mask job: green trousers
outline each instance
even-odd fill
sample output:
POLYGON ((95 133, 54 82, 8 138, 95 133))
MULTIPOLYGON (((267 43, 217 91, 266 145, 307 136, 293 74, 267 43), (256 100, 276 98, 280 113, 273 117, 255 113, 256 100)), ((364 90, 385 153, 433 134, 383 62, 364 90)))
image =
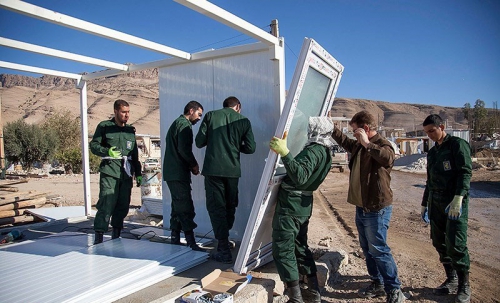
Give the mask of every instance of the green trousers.
POLYGON ((228 238, 230 229, 232 228, 235 220, 236 207, 238 206, 238 184, 239 178, 216 177, 212 176, 205 176, 206 205, 210 218, 215 238, 219 240, 228 238))
POLYGON ((439 255, 440 263, 451 263, 454 269, 458 271, 468 272, 470 267, 470 263, 467 245, 468 209, 468 199, 467 195, 463 200, 462 207, 462 213, 458 220, 450 220, 444 210, 454 197, 438 192, 429 192, 429 215, 431 230, 431 235, 432 243, 439 255))
POLYGON ((309 220, 309 216, 296 216, 285 214, 275 213, 273 219, 272 226, 273 230, 272 235, 272 252, 275 264, 281 279, 284 283, 299 280, 299 273, 303 275, 310 275, 316 273, 317 269, 313 257, 312 253, 309 249, 307 242, 307 236, 309 220))
POLYGON ((123 173, 121 178, 116 178, 103 173, 100 173, 100 185, 99 199, 96 205, 97 213, 94 222, 94 230, 98 232, 105 232, 108 230, 108 226, 111 218, 111 225, 115 228, 123 228, 123 223, 124 219, 128 214, 131 196, 131 192, 133 184, 132 178, 123 173))
POLYGON ((189 181, 166 181, 171 194, 171 205, 170 228, 172 230, 192 231, 198 226, 194 221, 195 213, 194 206, 191 194, 191 185, 189 181))

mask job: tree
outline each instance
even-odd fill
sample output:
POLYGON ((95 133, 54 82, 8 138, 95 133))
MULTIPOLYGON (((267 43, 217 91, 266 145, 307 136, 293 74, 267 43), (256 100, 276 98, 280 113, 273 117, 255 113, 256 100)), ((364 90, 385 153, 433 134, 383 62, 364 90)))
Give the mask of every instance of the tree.
POLYGON ((44 129, 36 125, 27 124, 24 120, 20 119, 14 122, 7 123, 4 129, 5 154, 7 159, 11 162, 20 162, 26 167, 29 172, 33 165, 36 161, 44 162, 50 159, 54 154, 58 145, 58 139, 56 135, 52 130, 44 129))
POLYGON ((473 116, 470 103, 465 103, 463 108, 462 109, 462 113, 464 114, 464 118, 467 120, 468 124, 468 128, 471 129, 472 129, 473 116))
POLYGON ((477 99, 475 103, 473 112, 474 114, 474 132, 477 133, 484 133, 488 132, 487 125, 487 120, 488 112, 486 108, 485 107, 485 102, 479 99, 477 99))
POLYGON ((71 150, 81 146, 81 139, 80 118, 73 116, 71 111, 68 110, 64 111, 57 111, 45 120, 41 127, 46 130, 55 133, 59 141, 58 152, 62 152, 66 150, 71 150))

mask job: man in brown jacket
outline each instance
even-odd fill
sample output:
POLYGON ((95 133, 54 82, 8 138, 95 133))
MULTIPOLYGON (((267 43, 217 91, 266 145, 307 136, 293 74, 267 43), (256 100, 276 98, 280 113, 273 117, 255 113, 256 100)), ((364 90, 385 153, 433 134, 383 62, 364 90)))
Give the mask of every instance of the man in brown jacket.
POLYGON ((387 302, 402 302, 406 299, 401 290, 401 284, 398 276, 397 267, 386 240, 392 212, 392 191, 390 187, 390 173, 393 166, 395 153, 389 141, 378 134, 375 119, 368 111, 362 111, 355 114, 350 122, 356 140, 349 138, 336 127, 332 135, 333 139, 347 151, 351 153, 351 158, 349 162, 350 174, 348 197, 348 202, 356 206, 356 224, 359 236, 360 245, 366 258, 367 269, 372 281, 367 288, 360 290, 359 295, 366 298, 370 298, 387 295, 387 302))

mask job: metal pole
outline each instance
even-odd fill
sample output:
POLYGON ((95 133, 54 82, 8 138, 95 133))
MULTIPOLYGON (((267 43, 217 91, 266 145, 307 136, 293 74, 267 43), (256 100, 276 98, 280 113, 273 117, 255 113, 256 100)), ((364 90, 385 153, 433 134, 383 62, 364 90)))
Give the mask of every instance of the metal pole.
POLYGON ((84 187, 84 193, 85 215, 90 217, 91 213, 91 197, 90 180, 89 157, 89 153, 88 130, 87 107, 87 82, 81 79, 77 86, 80 90, 80 112, 81 122, 82 162, 83 173, 84 187))

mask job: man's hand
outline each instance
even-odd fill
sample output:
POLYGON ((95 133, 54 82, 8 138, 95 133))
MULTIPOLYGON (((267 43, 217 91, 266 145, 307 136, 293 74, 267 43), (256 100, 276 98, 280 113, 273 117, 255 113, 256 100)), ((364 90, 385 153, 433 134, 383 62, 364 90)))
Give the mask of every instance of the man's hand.
POLYGON ((462 204, 463 196, 455 195, 452 201, 445 209, 445 213, 449 214, 448 215, 448 218, 452 220, 458 220, 461 215, 462 211, 462 204))
POLYGON ((364 129, 362 128, 357 128, 354 132, 354 136, 362 145, 366 147, 369 143, 368 135, 364 129))
POLYGON ((428 217, 428 207, 424 206, 421 206, 421 217, 423 221, 427 224, 431 222, 430 221, 428 217))
POLYGON ((272 138, 270 142, 270 147, 271 149, 282 157, 288 155, 289 151, 287 147, 287 136, 288 132, 287 130, 284 134, 282 139, 275 137, 272 138))
POLYGON ((139 187, 140 187, 142 183, 142 178, 144 177, 140 176, 136 176, 136 186, 139 187))
POLYGON ((191 169, 192 174, 194 175, 198 175, 200 173, 199 169, 199 165, 197 165, 191 169))
POLYGON ((118 147, 114 146, 112 147, 108 150, 108 154, 110 157, 117 158, 121 158, 122 156, 121 152, 116 150, 116 148, 118 147))

